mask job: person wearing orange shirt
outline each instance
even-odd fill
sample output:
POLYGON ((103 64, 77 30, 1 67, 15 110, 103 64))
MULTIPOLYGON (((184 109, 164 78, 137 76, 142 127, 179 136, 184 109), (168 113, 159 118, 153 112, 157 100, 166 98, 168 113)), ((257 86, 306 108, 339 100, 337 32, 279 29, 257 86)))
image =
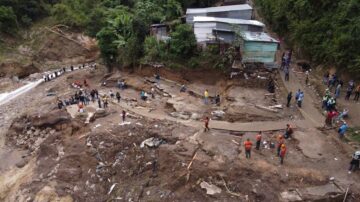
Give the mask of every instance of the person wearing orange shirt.
POLYGON ((260 146, 262 138, 262 133, 260 130, 259 134, 256 135, 256 149, 259 150, 260 148, 260 146))
POLYGON ((280 163, 282 166, 285 156, 286 152, 286 148, 285 144, 282 144, 281 146, 280 153, 280 157, 279 155, 280 159, 280 163))
POLYGON ((281 147, 284 143, 284 139, 282 135, 280 135, 279 134, 278 138, 277 142, 278 140, 277 149, 277 156, 280 156, 281 147))
POLYGON ((251 153, 252 143, 248 137, 247 141, 244 142, 245 150, 245 152, 246 158, 250 159, 251 157, 251 153))

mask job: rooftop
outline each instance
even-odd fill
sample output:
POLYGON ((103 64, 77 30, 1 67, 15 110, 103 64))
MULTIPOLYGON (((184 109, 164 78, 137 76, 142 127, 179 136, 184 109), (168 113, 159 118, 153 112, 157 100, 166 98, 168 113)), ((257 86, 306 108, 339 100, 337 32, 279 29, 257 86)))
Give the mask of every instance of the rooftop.
POLYGON ((243 32, 243 39, 246 41, 253 41, 266 42, 270 42, 279 43, 279 41, 274 38, 273 38, 266 33, 264 32, 251 32, 245 31, 247 32, 243 32))
POLYGON ((216 7, 201 8, 191 9, 187 9, 186 15, 187 14, 192 14, 207 13, 216 12, 233 11, 248 10, 252 10, 252 8, 250 5, 246 4, 241 4, 239 5, 224 6, 216 7))
POLYGON ((223 18, 212 17, 202 16, 195 16, 193 21, 195 22, 193 23, 200 22, 219 22, 231 24, 248 25, 252 25, 264 27, 265 26, 262 22, 255 20, 247 20, 241 19, 223 18))

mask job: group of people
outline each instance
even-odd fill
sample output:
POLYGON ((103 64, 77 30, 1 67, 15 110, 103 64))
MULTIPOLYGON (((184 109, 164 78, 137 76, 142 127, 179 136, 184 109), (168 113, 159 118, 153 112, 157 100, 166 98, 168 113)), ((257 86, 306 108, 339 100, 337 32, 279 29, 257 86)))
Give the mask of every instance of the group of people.
MULTIPOLYGON (((204 104, 207 104, 205 105, 209 104, 210 97, 209 96, 209 92, 207 88, 204 92, 204 104)), ((215 97, 212 101, 212 103, 216 105, 220 105, 220 95, 218 94, 217 93, 215 97)))
MULTIPOLYGON (((323 80, 324 84, 328 86, 328 89, 329 93, 335 87, 334 95, 334 99, 335 99, 339 98, 344 84, 343 80, 339 79, 337 75, 335 73, 330 76, 330 74, 328 71, 324 76, 323 80)), ((348 83, 346 90, 345 99, 346 100, 350 100, 352 95, 354 94, 354 96, 353 100, 355 101, 359 101, 360 95, 360 84, 356 85, 355 84, 354 80, 350 80, 348 83)))
MULTIPOLYGON (((44 81, 47 82, 52 80, 60 76, 66 72, 68 71, 72 71, 71 72, 75 70, 73 65, 69 66, 71 67, 63 67, 50 73, 48 73, 44 75, 43 76, 44 81)), ((88 67, 92 68, 96 68, 96 63, 91 63, 93 64, 83 64, 78 66, 78 69, 82 69, 88 67)))
MULTIPOLYGON (((301 108, 302 106, 302 105, 304 98, 304 92, 299 89, 298 90, 295 95, 295 101, 298 107, 301 108)), ((292 101, 293 95, 291 91, 288 93, 287 100, 287 107, 290 107, 291 99, 292 101)))
MULTIPOLYGON (((89 94, 87 90, 81 89, 77 91, 76 90, 75 94, 71 96, 67 99, 63 99, 58 98, 57 103, 58 101, 58 109, 62 109, 64 107, 77 104, 78 106, 79 104, 79 110, 84 108, 84 106, 89 104, 90 100, 94 102, 96 96, 97 99, 99 96, 98 91, 95 89, 93 89, 89 94)), ((80 110, 82 111, 84 110, 80 110)))
MULTIPOLYGON (((280 164, 283 164, 287 150, 287 148, 285 144, 285 139, 291 138, 293 131, 292 127, 291 127, 288 123, 284 134, 282 135, 281 133, 277 138, 277 143, 276 147, 277 151, 276 154, 279 158, 280 160, 280 164)), ((253 143, 252 142, 249 137, 246 141, 244 141, 245 157, 248 159, 252 158, 251 157, 251 152, 253 143)), ((256 147, 255 145, 256 150, 260 150, 262 141, 262 132, 260 131, 256 136, 256 147)), ((271 142, 270 143, 270 148, 275 148, 275 144, 271 142)))

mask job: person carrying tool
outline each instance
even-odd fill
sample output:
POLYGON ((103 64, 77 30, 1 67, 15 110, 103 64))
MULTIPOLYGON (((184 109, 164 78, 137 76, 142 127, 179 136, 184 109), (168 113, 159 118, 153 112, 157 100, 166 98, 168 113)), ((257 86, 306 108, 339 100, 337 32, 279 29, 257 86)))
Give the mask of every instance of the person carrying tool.
POLYGON ((251 153, 252 143, 249 138, 244 142, 245 152, 246 158, 249 159, 251 158, 251 153))
POLYGON ((256 136, 256 149, 259 150, 260 148, 262 137, 262 132, 260 131, 256 136))

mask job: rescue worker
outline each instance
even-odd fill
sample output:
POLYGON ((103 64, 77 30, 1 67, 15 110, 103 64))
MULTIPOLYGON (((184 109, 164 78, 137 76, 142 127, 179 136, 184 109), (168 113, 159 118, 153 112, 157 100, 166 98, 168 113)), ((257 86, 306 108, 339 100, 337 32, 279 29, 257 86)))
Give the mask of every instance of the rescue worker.
POLYGON ((282 144, 281 146, 280 153, 279 158, 280 156, 280 163, 282 166, 286 153, 286 148, 285 144, 282 144))
POLYGON ((291 126, 289 125, 291 124, 286 124, 286 128, 285 133, 284 135, 285 139, 291 138, 292 134, 293 134, 293 130, 291 126))
POLYGON ((207 89, 206 89, 204 93, 204 103, 207 104, 208 104, 209 93, 207 89))
POLYGON ((262 132, 260 131, 256 136, 256 149, 259 150, 260 148, 262 137, 262 132))
POLYGON ((245 152, 246 158, 249 159, 251 158, 251 153, 252 143, 249 138, 244 142, 245 152))
POLYGON ((204 121, 205 127, 204 132, 205 130, 205 132, 210 130, 209 127, 209 119, 210 121, 209 117, 206 117, 204 121))
POLYGON ((277 156, 280 156, 280 153, 281 147, 284 143, 284 139, 282 135, 279 135, 277 141, 278 142, 277 149, 277 156))
POLYGON ((118 93, 117 91, 116 96, 118 103, 120 103, 121 96, 119 92, 118 93))
POLYGON ((359 169, 360 155, 360 151, 356 151, 353 155, 352 157, 352 161, 351 159, 349 170, 348 173, 351 174, 351 172, 357 169, 359 169))

